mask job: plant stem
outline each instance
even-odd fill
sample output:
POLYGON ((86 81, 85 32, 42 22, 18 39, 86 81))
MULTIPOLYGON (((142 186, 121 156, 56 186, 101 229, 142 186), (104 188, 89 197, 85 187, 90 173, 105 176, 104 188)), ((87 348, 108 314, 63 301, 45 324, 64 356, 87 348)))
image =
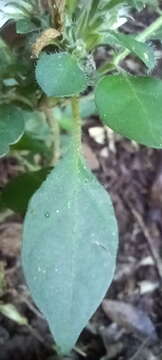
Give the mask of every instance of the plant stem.
POLYGON ((40 15, 44 14, 43 13, 43 9, 42 0, 38 0, 38 7, 40 15))
POLYGON ((45 112, 47 119, 47 121, 51 130, 53 137, 53 155, 51 160, 51 164, 52 166, 56 165, 57 161, 59 160, 60 154, 60 130, 59 125, 57 120, 54 116, 51 108, 47 108, 46 107, 45 112))
POLYGON ((15 157, 20 163, 27 171, 35 171, 41 169, 38 166, 34 165, 33 165, 25 158, 24 157, 19 151, 15 150, 11 150, 10 152, 11 156, 15 157))
MULTIPOLYGON (((162 16, 159 16, 155 21, 142 32, 134 38, 138 41, 144 42, 149 39, 151 35, 155 33, 162 25, 162 16)), ((120 62, 124 60, 130 53, 130 51, 126 49, 123 52, 116 56, 113 62, 114 66, 114 69, 118 66, 120 62)), ((104 74, 107 72, 112 71, 112 67, 110 68, 109 69, 110 63, 106 63, 102 65, 98 71, 100 74, 104 74)))
POLYGON ((11 96, 13 95, 10 96, 10 100, 15 101, 21 102, 22 104, 26 105, 32 109, 33 109, 33 105, 31 101, 25 97, 21 95, 18 95, 14 94, 16 95, 11 96))
POLYGON ((53 7, 54 3, 53 5, 53 0, 48 0, 49 14, 50 12, 51 18, 51 23, 54 27, 55 25, 54 16, 55 18, 54 13, 54 5, 53 7))
POLYGON ((14 101, 22 103, 22 104, 27 106, 31 108, 33 111, 33 105, 31 101, 25 97, 21 95, 17 94, 8 93, 8 96, 2 94, 1 97, 2 102, 6 102, 7 104, 12 101, 14 101))
POLYGON ((82 135, 81 128, 81 122, 80 113, 79 98, 77 97, 72 97, 71 102, 72 111, 73 121, 73 129, 72 133, 73 137, 73 142, 75 149, 75 150, 79 155, 81 151, 81 133, 82 135))

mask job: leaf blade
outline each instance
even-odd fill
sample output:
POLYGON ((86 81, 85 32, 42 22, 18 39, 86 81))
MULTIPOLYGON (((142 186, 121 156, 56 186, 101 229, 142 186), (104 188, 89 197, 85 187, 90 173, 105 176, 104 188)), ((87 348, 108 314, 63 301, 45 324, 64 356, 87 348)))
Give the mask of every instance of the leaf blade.
POLYGON ((9 150, 9 146, 18 142, 22 135, 23 135, 25 127, 24 122, 24 114, 23 110, 20 109, 13 105, 8 105, 4 104, 0 106, 0 157, 6 155, 9 150))
POLYGON ((104 77, 97 85, 95 97, 96 97, 96 104, 101 118, 105 124, 122 135, 138 142, 141 144, 155 148, 162 148, 162 126, 161 122, 162 106, 161 97, 162 87, 162 83, 160 80, 149 77, 141 76, 143 77, 137 77, 125 75, 113 75, 108 77, 104 77))
POLYGON ((44 313, 49 323, 51 330, 55 337, 56 343, 60 346, 62 353, 68 353, 76 341, 81 331, 99 304, 112 280, 114 271, 117 247, 117 226, 111 201, 106 192, 81 161, 79 171, 76 168, 76 160, 71 151, 51 174, 43 185, 34 196, 30 204, 25 223, 22 255, 24 268, 27 281, 33 293, 34 298, 37 304, 44 313), (30 243, 31 236, 35 240, 35 244, 30 243), (41 234, 36 230, 40 229, 40 224, 44 224, 41 228, 41 234), (34 262, 33 268, 31 270, 31 262, 34 262), (54 198, 50 195, 54 191, 54 198), (97 278, 98 282, 96 287, 95 282, 97 278), (42 210, 37 213, 38 208, 42 210), (39 249, 35 247, 39 244, 39 249))
POLYGON ((71 96, 78 94, 86 89, 87 85, 87 80, 86 76, 74 57, 69 54, 65 53, 45 54, 45 53, 40 56, 36 68, 36 79, 39 85, 46 94, 48 96, 62 97, 71 96))
POLYGON ((135 39, 132 35, 128 35, 111 31, 106 37, 105 35, 104 43, 107 43, 111 45, 118 45, 124 47, 134 54, 135 55, 147 66, 150 71, 156 66, 156 57, 154 51, 154 49, 149 45, 145 43, 139 41, 135 39))

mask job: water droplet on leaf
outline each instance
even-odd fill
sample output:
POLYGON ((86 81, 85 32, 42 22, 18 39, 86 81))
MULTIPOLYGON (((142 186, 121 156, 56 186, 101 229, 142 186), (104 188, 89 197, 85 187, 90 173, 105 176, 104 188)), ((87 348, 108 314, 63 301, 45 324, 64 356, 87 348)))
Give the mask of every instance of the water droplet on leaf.
POLYGON ((49 212, 46 212, 45 215, 46 218, 49 218, 50 215, 49 212))

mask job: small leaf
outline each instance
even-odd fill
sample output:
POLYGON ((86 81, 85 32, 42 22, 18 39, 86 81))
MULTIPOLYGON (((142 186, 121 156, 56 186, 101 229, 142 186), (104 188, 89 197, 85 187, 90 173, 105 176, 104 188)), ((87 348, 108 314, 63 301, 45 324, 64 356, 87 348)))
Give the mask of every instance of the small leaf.
POLYGON ((76 95, 85 90, 87 86, 87 79, 85 74, 79 65, 77 61, 72 55, 65 53, 45 54, 45 53, 40 56, 37 64, 36 71, 36 78, 38 83, 47 96, 63 97, 76 95))
POLYGON ((106 43, 112 45, 118 45, 126 48, 131 52, 134 54, 143 61, 143 63, 147 66, 149 70, 152 70, 156 65, 156 57, 153 48, 149 45, 148 44, 137 41, 133 36, 124 34, 118 33, 112 31, 105 37, 104 41, 104 45, 106 43))
POLYGON ((40 170, 26 173, 15 177, 4 187, 1 193, 1 197, 0 199, 4 206, 5 206, 14 211, 19 213, 24 214, 27 208, 28 203, 30 199, 34 193, 40 186, 47 176, 50 171, 50 168, 45 168, 40 170))
POLYGON ((39 111, 26 111, 24 112, 25 120, 25 130, 24 135, 21 139, 17 144, 13 146, 14 149, 23 150, 30 150, 34 153, 39 152, 43 153, 43 155, 48 156, 49 154, 49 150, 53 142, 53 136, 50 128, 48 124, 47 125, 46 117, 44 113, 39 111))
POLYGON ((35 301, 47 319, 51 330, 62 353, 67 354, 74 345, 81 331, 100 303, 111 283, 114 272, 118 240, 116 220, 109 195, 86 167, 83 159, 78 158, 70 149, 64 158, 50 174, 47 179, 33 197, 29 205, 24 227, 22 257, 25 275, 35 301))
POLYGON ((29 18, 25 18, 23 19, 19 19, 16 23, 16 30, 17 34, 25 34, 30 33, 37 30, 37 28, 35 24, 33 23, 32 22, 29 18))
POLYGON ((4 156, 9 150, 9 145, 16 143, 21 137, 23 135, 24 129, 24 112, 20 109, 13 105, 1 105, 0 108, 0 157, 4 156))
POLYGON ((25 120, 25 130, 24 134, 18 143, 12 145, 12 149, 21 150, 28 150, 32 152, 32 154, 38 153, 42 154, 44 158, 49 158, 51 155, 51 146, 53 142, 53 135, 49 126, 47 123, 45 115, 43 112, 35 111, 26 111, 24 112, 25 120))
POLYGON ((101 118, 105 124, 122 135, 134 140, 144 145, 156 148, 162 148, 162 81, 151 77, 137 77, 125 75, 112 76, 104 77, 97 86, 96 91, 96 104, 101 118))

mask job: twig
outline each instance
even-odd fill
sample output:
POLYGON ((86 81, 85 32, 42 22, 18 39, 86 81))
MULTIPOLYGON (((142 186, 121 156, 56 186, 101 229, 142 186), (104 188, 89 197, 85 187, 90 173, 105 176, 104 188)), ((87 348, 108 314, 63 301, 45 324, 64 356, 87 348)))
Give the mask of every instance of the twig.
POLYGON ((144 221, 141 215, 128 203, 128 205, 137 222, 141 229, 147 241, 149 249, 155 264, 159 278, 162 279, 162 260, 161 260, 157 251, 152 241, 152 238, 150 233, 144 222, 144 221))
POLYGON ((35 329, 29 324, 26 325, 26 326, 31 334, 47 349, 50 350, 48 349, 52 349, 52 347, 49 343, 49 346, 46 341, 45 343, 44 337, 41 336, 36 329, 35 329))
POLYGON ((29 301, 31 300, 29 300, 24 296, 26 295, 21 295, 20 298, 20 303, 22 303, 22 302, 26 304, 31 311, 39 318, 44 319, 44 317, 41 312, 40 313, 38 309, 37 311, 37 308, 29 301))
POLYGON ((76 346, 75 345, 74 350, 78 355, 79 355, 85 358, 87 357, 87 354, 79 348, 76 346))
POLYGON ((135 360, 140 358, 140 354, 141 352, 149 342, 150 338, 151 337, 149 337, 145 339, 137 351, 129 360, 135 360))
POLYGON ((5 212, 0 213, 0 228, 1 230, 1 226, 5 225, 2 223, 10 216, 14 214, 14 212, 13 211, 8 209, 9 210, 3 211, 5 212))

